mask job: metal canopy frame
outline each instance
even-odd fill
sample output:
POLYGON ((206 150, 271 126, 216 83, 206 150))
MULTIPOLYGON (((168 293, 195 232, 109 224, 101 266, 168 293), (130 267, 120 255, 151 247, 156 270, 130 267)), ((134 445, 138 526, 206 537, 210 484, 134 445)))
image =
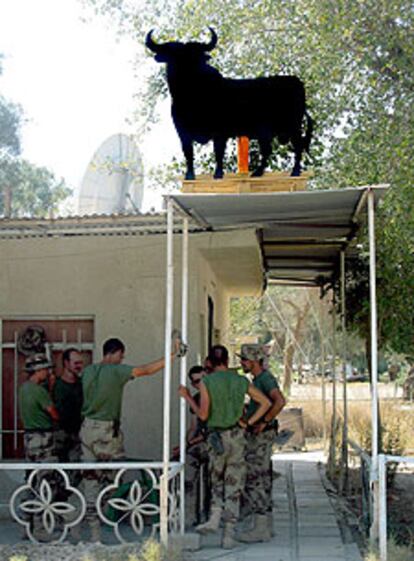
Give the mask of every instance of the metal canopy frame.
POLYGON ((332 278, 339 277, 340 265, 340 254, 354 238, 361 221, 361 213, 366 203, 368 192, 372 192, 376 204, 388 188, 384 185, 321 191, 307 191, 268 193, 225 194, 180 194, 172 197, 176 205, 201 227, 214 231, 224 231, 247 228, 257 228, 267 282, 303 286, 323 286, 331 282, 332 278))
MULTIPOLYGON (((188 319, 188 222, 197 223, 201 230, 214 231, 226 231, 256 228, 268 281, 297 286, 323 286, 331 281, 338 274, 341 279, 341 290, 344 294, 344 257, 346 249, 354 238, 359 224, 364 221, 363 210, 367 211, 370 260, 370 287, 372 394, 371 404, 372 420, 372 458, 370 478, 374 509, 371 537, 377 540, 379 525, 378 430, 378 371, 375 251, 375 206, 387 191, 387 184, 325 191, 313 191, 286 193, 246 194, 186 194, 170 195, 166 197, 167 213, 167 257, 165 343, 165 357, 170 356, 174 301, 173 296, 174 271, 173 240, 177 214, 182 217, 182 301, 181 330, 186 342, 188 319)), ((170 437, 171 363, 167 360, 165 370, 163 404, 163 474, 161 484, 161 506, 160 519, 161 541, 168 545, 168 484, 170 437)), ((180 463, 185 463, 185 404, 182 399, 180 410, 180 463)), ((183 469, 180 487, 181 504, 180 517, 180 531, 184 534, 185 494, 183 469)), ((181 383, 185 384, 186 362, 181 360, 181 383)))

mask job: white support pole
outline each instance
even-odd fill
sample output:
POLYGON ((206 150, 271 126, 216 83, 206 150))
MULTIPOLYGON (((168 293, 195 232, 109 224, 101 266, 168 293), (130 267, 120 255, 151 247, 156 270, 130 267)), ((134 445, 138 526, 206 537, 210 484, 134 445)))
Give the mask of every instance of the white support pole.
POLYGON ((173 263, 174 259, 173 252, 173 203, 171 199, 168 199, 167 208, 167 260, 166 283, 166 310, 165 333, 165 363, 164 376, 163 399, 163 466, 162 475, 160 483, 160 534, 161 542, 166 548, 168 545, 168 500, 170 441, 170 413, 171 379, 172 363, 171 358, 172 344, 171 337, 173 326, 173 297, 174 267, 173 263))
POLYGON ((370 530, 370 536, 371 542, 376 542, 378 538, 379 528, 379 513, 378 496, 379 492, 378 477, 378 374, 377 333, 376 280, 375 230, 375 206, 374 191, 369 189, 368 196, 368 223, 369 245, 369 267, 370 289, 371 340, 371 405, 372 427, 372 451, 370 481, 373 500, 373 518, 370 530))
POLYGON ((387 561, 387 494, 386 471, 387 464, 385 455, 381 454, 378 457, 379 483, 379 543, 380 561, 387 561))
POLYGON ((347 349, 346 332, 346 308, 345 285, 345 252, 343 249, 340 254, 341 276, 341 324, 342 346, 342 371, 343 393, 343 426, 342 443, 341 464, 340 493, 346 492, 347 488, 348 466, 348 414, 347 391, 346 366, 346 353, 347 349))
MULTIPOLYGON (((183 222, 182 253, 182 306, 181 329, 182 339, 184 343, 188 344, 188 289, 189 281, 188 258, 188 219, 184 217, 183 222)), ((180 462, 185 466, 186 453, 186 403, 182 398, 180 401, 180 462)), ((180 474, 180 531, 183 535, 185 531, 185 467, 180 474)), ((186 385, 187 361, 187 356, 181 357, 180 372, 180 381, 181 385, 186 385)))
POLYGON ((332 300, 332 360, 331 364, 332 372, 332 412, 330 441, 331 461, 331 476, 334 473, 336 465, 336 435, 337 413, 337 387, 336 364, 336 354, 337 350, 336 339, 336 318, 335 299, 335 295, 333 291, 332 300))

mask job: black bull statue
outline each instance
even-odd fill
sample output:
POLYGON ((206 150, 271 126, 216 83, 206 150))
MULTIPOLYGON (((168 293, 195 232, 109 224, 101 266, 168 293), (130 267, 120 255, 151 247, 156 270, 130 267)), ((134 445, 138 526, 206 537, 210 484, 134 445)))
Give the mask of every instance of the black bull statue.
POLYGON ((186 43, 174 42, 156 43, 152 37, 153 30, 149 32, 146 38, 146 45, 155 55, 155 61, 167 64, 167 79, 172 101, 172 117, 182 145, 187 167, 185 178, 190 180, 195 178, 194 165, 193 142, 206 143, 213 139, 216 162, 214 178, 223 178, 223 162, 227 138, 246 136, 252 139, 257 139, 260 147, 261 161, 251 175, 258 177, 264 173, 272 148, 272 140, 275 136, 282 145, 291 142, 295 157, 292 176, 299 176, 301 171, 301 158, 304 150, 308 151, 312 134, 313 122, 306 109, 304 84, 296 76, 282 76, 262 77, 254 79, 234 79, 224 78, 219 71, 206 62, 211 58, 208 53, 214 49, 217 43, 217 35, 211 27, 211 40, 207 43, 192 42, 186 43), (306 135, 302 136, 302 125, 305 115, 307 120, 306 135))

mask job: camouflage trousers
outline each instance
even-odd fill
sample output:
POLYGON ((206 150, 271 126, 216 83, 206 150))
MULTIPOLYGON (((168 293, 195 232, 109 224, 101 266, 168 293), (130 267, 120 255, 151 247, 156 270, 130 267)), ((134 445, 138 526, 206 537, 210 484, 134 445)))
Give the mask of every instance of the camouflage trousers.
MULTIPOLYGON (((24 442, 25 458, 27 462, 40 464, 49 462, 51 463, 58 462, 58 458, 55 452, 54 435, 52 431, 29 431, 24 433, 24 442)), ((37 493, 43 479, 50 485, 54 499, 58 497, 59 490, 62 486, 62 479, 60 475, 57 471, 46 470, 42 470, 37 473, 33 486, 37 493)), ((31 470, 27 470, 26 475, 26 481, 32 472, 31 470)), ((30 492, 28 490, 27 499, 29 499, 30 492)), ((28 518, 32 519, 33 515, 28 518)), ((27 519, 28 516, 23 517, 27 519)))
MULTIPOLYGON (((115 434, 113 421, 103 421, 88 419, 87 418, 83 421, 80 433, 82 462, 110 461, 123 459, 125 456, 123 445, 123 436, 120 430, 115 434)), ((115 474, 114 470, 84 470, 82 478, 82 486, 87 505, 86 519, 90 521, 96 519, 96 501, 99 493, 103 487, 114 480, 115 474)))
POLYGON ((200 483, 201 467, 204 466, 208 470, 208 463, 209 459, 206 442, 203 441, 193 445, 187 449, 185 467, 185 487, 186 521, 188 525, 191 525, 198 522, 199 508, 205 506, 200 504, 200 483))
MULTIPOLYGON (((63 430, 58 430, 54 433, 55 447, 56 453, 59 459, 59 462, 81 462, 81 442, 78 434, 74 433, 69 433, 63 430)), ((81 480, 81 473, 77 470, 67 471, 72 485, 78 487, 81 480)), ((62 500, 66 500, 64 491, 62 495, 62 500)))
POLYGON ((240 499, 245 483, 246 466, 245 463, 245 453, 246 441, 244 432, 239 426, 225 431, 220 431, 221 438, 224 450, 222 454, 218 454, 216 450, 208 442, 208 453, 210 461, 211 484, 212 490, 211 506, 224 509, 222 516, 224 521, 234 523, 238 520, 240 512, 240 499))
POLYGON ((251 511, 256 514, 265 514, 272 510, 272 475, 269 466, 271 460, 272 450, 272 446, 274 439, 275 433, 272 429, 258 434, 247 433, 247 440, 245 460, 247 466, 246 483, 243 494, 243 498, 250 507, 251 511))
POLYGON ((60 462, 79 462, 81 459, 81 442, 78 434, 74 433, 69 433, 63 430, 59 430, 54 433, 55 439, 55 443, 56 453, 58 457, 60 462))

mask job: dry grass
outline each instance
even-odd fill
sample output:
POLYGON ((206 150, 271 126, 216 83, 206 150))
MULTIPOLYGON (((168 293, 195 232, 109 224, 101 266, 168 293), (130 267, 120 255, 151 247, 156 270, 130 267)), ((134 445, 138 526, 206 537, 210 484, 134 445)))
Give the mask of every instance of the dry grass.
MULTIPOLYGON (((397 545, 393 539, 390 539, 388 543, 387 556, 387 561, 414 561, 414 552, 412 548, 413 547, 397 545)), ((369 552, 365 557, 364 561, 379 561, 379 557, 378 553, 374 552, 369 552)))
MULTIPOLYGON (((412 428, 414 424, 414 408, 402 410, 400 402, 383 401, 380 405, 380 412, 382 428, 382 437, 384 453, 400 455, 405 453, 409 450, 414 450, 414 432, 412 428)), ((369 401, 349 401, 348 406, 348 426, 349 438, 357 442, 361 447, 369 451, 371 447, 371 405, 369 401)), ((300 407, 303 413, 305 437, 314 439, 323 437, 323 414, 321 400, 311 400, 302 402, 289 402, 289 407, 300 407)), ((330 430, 332 401, 327 403, 326 423, 328 434, 330 430)), ((339 419, 343 418, 342 402, 338 402, 337 412, 339 419)))

